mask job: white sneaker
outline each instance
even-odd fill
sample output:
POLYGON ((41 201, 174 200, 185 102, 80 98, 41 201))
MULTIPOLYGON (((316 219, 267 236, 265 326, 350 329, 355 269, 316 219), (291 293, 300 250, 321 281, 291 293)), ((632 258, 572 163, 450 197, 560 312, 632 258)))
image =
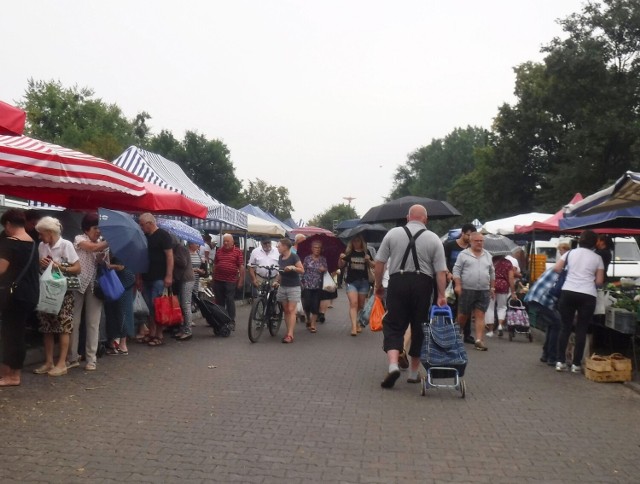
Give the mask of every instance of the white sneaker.
POLYGON ((557 362, 555 367, 556 371, 566 371, 568 367, 567 368, 567 364, 559 362, 557 362))
POLYGON ((490 338, 493 337, 494 334, 493 331, 490 331, 486 333, 486 336, 490 338))
POLYGON ((581 373, 581 367, 576 365, 571 364, 571 373, 581 373))
POLYGON ((504 329, 505 329, 503 325, 499 325, 498 330, 500 331, 504 331, 504 329))

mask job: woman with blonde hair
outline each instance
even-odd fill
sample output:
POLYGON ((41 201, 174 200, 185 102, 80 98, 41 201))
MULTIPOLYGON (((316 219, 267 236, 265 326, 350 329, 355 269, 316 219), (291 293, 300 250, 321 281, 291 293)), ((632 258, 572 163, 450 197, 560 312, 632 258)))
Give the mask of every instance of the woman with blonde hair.
POLYGON ((346 290, 349 303, 349 312, 351 323, 351 336, 355 336, 363 330, 358 323, 357 318, 358 311, 362 310, 370 287, 368 272, 374 265, 374 261, 362 235, 358 234, 350 240, 344 253, 340 254, 338 266, 342 271, 346 270, 346 275, 344 279, 347 284, 346 290))
MULTIPOLYGON (((74 297, 72 291, 67 290, 61 308, 57 315, 38 312, 38 316, 40 324, 39 331, 43 333, 45 356, 45 363, 33 371, 37 374, 47 374, 55 377, 65 375, 67 371, 66 360, 70 342, 70 337, 73 327, 73 319, 74 297), (59 341, 60 349, 57 362, 54 366, 54 335, 59 334, 59 341)), ((45 216, 35 226, 41 240, 38 248, 40 269, 44 270, 51 264, 65 275, 76 275, 80 273, 81 269, 79 258, 72 242, 61 238, 62 226, 56 218, 45 216)))

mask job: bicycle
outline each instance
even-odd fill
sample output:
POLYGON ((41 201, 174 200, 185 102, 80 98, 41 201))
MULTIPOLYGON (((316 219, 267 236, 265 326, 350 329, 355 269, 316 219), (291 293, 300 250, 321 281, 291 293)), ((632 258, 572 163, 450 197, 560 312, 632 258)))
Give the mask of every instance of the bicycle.
POLYGON ((272 285, 272 281, 276 276, 271 274, 279 271, 278 267, 272 266, 254 266, 257 268, 262 268, 268 270, 268 277, 264 279, 258 288, 258 294, 253 303, 251 309, 248 324, 248 337, 252 343, 257 342, 260 337, 265 326, 267 326, 271 336, 276 336, 283 320, 283 308, 281 303, 277 301, 277 294, 278 288, 272 285))

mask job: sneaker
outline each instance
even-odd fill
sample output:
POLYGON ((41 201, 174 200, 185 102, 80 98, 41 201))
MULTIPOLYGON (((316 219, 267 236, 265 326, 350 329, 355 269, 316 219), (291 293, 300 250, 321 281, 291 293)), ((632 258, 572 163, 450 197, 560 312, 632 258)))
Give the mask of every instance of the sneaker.
POLYGON ((389 389, 393 387, 396 381, 400 376, 400 372, 399 370, 395 370, 388 373, 387 374, 384 379, 381 383, 381 387, 384 388, 389 389))
POLYGON ((571 373, 581 373, 581 367, 576 365, 571 364, 571 370, 570 368, 571 373))
POLYGON ((95 371, 97 367, 96 364, 97 363, 88 362, 85 366, 85 371, 95 371))
POLYGON ((481 340, 476 340, 474 344, 476 350, 481 351, 487 351, 488 349, 483 343, 481 340))
POLYGON ((464 343, 470 344, 474 344, 475 342, 475 338, 471 336, 466 336, 468 337, 464 337, 464 343))
POLYGON ((404 351, 399 355, 398 365, 400 369, 405 370, 409 368, 409 363, 407 355, 405 351, 404 351))
POLYGON ((78 357, 78 359, 66 361, 66 365, 67 369, 70 369, 75 368, 80 366, 79 359, 78 357))
POLYGON ((557 362, 555 367, 556 371, 566 371, 568 367, 567 368, 567 364, 561 362, 557 362))
POLYGON ((494 335, 493 331, 490 331, 486 333, 486 336, 490 338, 492 338, 494 335))

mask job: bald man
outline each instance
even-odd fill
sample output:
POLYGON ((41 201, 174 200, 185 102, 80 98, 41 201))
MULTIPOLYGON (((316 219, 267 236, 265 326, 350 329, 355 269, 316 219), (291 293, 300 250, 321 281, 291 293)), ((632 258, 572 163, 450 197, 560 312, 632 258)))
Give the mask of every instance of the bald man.
POLYGON ((435 283, 437 287, 437 306, 446 306, 445 292, 447 267, 443 245, 437 235, 426 228, 427 218, 427 210, 421 205, 414 205, 409 209, 406 226, 391 229, 385 236, 375 257, 375 294, 381 298, 384 294, 382 279, 386 263, 390 273, 387 294, 387 313, 384 318, 383 331, 383 349, 387 353, 388 365, 388 372, 381 383, 382 388, 392 388, 400 375, 398 360, 403 348, 403 340, 406 329, 411 325, 412 337, 409 353, 410 359, 409 383, 419 383, 418 371, 420 363, 420 354, 424 338, 422 323, 429 320, 429 309, 435 283))

